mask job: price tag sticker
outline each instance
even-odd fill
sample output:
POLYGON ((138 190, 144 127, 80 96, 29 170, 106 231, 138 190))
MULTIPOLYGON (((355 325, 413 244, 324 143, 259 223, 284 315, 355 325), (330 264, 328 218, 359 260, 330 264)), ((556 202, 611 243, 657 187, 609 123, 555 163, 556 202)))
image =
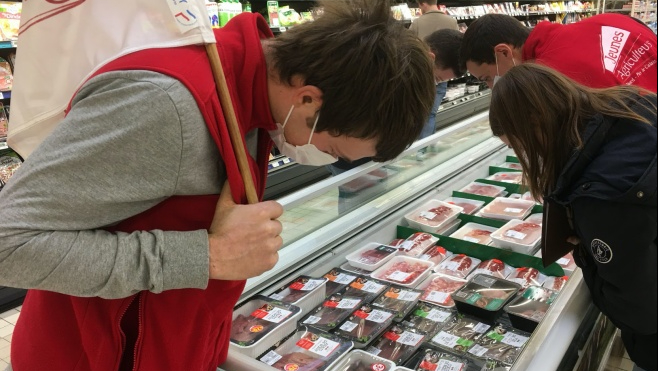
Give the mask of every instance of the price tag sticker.
POLYGON ((386 276, 388 279, 400 282, 403 282, 407 280, 412 274, 410 273, 399 271, 395 271, 386 276))
POLYGON ((443 359, 438 362, 437 366, 436 371, 464 371, 464 364, 459 362, 455 362, 443 359))
POLYGON ((366 320, 378 323, 383 323, 387 321, 392 315, 391 313, 379 310, 374 310, 367 316, 366 320))
POLYGON ((275 293, 273 295, 272 293, 269 297, 275 300, 279 300, 280 301, 284 299, 285 297, 285 296, 275 293))
POLYGON ((376 283, 376 282, 369 281, 365 283, 361 289, 363 291, 373 293, 377 293, 381 291, 384 287, 384 285, 376 283))
POLYGON ((486 324, 482 323, 478 323, 474 328, 473 331, 483 334, 487 332, 489 330, 490 326, 486 324))
POLYGON ((524 211, 522 210, 524 209, 514 208, 505 208, 504 211, 506 213, 514 214, 518 214, 524 211))
POLYGON ((460 262, 456 261, 450 261, 448 262, 442 263, 440 267, 441 269, 451 271, 455 271, 459 268, 460 262))
POLYGON ((317 340, 313 341, 305 337, 297 341, 296 345, 311 352, 319 355, 323 357, 327 357, 336 349, 340 346, 340 344, 331 340, 322 337, 318 337, 317 340))
POLYGON ((348 284, 355 280, 356 278, 356 276, 354 276, 342 273, 339 273, 333 281, 340 284, 348 284))
POLYGON ((251 314, 254 317, 265 320, 269 322, 276 323, 280 323, 292 314, 292 312, 277 307, 273 307, 271 310, 267 311, 263 309, 258 309, 251 314))
POLYGON ((428 296, 427 294, 426 300, 429 301, 441 304, 445 304, 448 300, 450 298, 450 294, 448 293, 436 291, 432 291, 428 296))
POLYGON ((570 264, 571 260, 572 259, 564 258, 565 257, 558 259, 557 262, 560 265, 565 266, 569 264, 570 264))
POLYGON ((442 345, 449 348, 453 348, 454 346, 458 345, 459 337, 445 332, 441 330, 432 340, 432 342, 442 345))
POLYGON ((339 329, 346 332, 351 332, 359 325, 356 323, 348 321, 347 321, 341 325, 339 329))
POLYGON ((305 320, 302 322, 305 324, 313 324, 318 323, 321 319, 321 317, 314 316, 310 316, 305 320))
POLYGON ((337 304, 336 308, 343 309, 352 309, 359 305, 361 301, 362 300, 356 299, 348 299, 344 298, 337 304))
POLYGON ((502 343, 518 348, 522 347, 528 340, 528 337, 520 335, 515 333, 507 332, 503 337, 501 341, 502 343))
POLYGON ((469 350, 468 352, 478 357, 481 357, 485 355, 488 350, 486 350, 488 349, 477 344, 470 349, 469 350))
POLYGON ((426 211, 424 211, 420 213, 420 215, 421 217, 429 220, 434 220, 432 219, 436 218, 437 214, 432 212, 426 211))
POLYGON ((404 331, 399 337, 396 341, 401 344, 408 345, 414 347, 418 345, 424 338, 424 336, 423 335, 410 332, 404 331))
POLYGON ((451 315, 449 312, 439 310, 435 309, 431 309, 426 318, 435 322, 439 322, 441 323, 446 321, 451 315))
POLYGON ((267 364, 271 366, 281 359, 283 357, 277 353, 273 351, 269 351, 269 352, 262 357, 261 357, 260 361, 267 364))
POLYGON ((507 237, 514 238, 512 239, 522 240, 526 238, 528 234, 524 234, 524 233, 512 230, 507 230, 504 235, 507 237))
POLYGON ((462 239, 468 242, 476 243, 480 243, 480 240, 475 238, 469 237, 463 237, 462 239))

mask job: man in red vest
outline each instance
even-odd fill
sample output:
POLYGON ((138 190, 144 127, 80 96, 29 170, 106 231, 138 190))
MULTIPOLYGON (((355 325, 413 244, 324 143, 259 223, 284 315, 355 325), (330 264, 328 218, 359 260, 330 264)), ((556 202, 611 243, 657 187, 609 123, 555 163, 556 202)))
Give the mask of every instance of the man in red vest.
MULTIPOLYGON (((273 201, 244 206, 244 191, 204 46, 193 46, 143 50, 115 59, 93 75, 72 98, 67 116, 33 152, 0 194, 0 285, 30 289, 12 339, 11 361, 14 371, 55 370, 69 371, 142 370, 213 370, 226 359, 233 308, 244 287, 244 280, 274 267, 281 244, 281 206, 273 201)), ((262 199, 267 172, 268 157, 273 141, 281 152, 302 163, 320 166, 334 161, 338 157, 353 160, 368 156, 382 162, 398 156, 419 134, 434 100, 432 67, 426 47, 391 16, 388 1, 362 0, 348 2, 325 1, 323 17, 296 27, 274 39, 264 19, 256 14, 242 14, 214 34, 258 192, 262 199)))

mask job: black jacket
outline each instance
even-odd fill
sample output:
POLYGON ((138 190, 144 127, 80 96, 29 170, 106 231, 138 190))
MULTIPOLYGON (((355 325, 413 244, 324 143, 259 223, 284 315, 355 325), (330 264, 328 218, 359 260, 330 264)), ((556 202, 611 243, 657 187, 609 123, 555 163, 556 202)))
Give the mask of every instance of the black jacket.
POLYGON ((575 260, 582 271, 594 303, 622 332, 622 339, 632 360, 639 366, 649 371, 656 371, 657 295, 657 208, 656 147, 657 143, 656 124, 656 95, 649 99, 653 107, 640 97, 630 106, 633 110, 649 120, 650 125, 633 120, 598 115, 588 122, 584 129, 583 136, 585 143, 582 149, 574 152, 558 179, 554 192, 547 197, 570 208, 574 230, 582 242, 574 251, 575 260))

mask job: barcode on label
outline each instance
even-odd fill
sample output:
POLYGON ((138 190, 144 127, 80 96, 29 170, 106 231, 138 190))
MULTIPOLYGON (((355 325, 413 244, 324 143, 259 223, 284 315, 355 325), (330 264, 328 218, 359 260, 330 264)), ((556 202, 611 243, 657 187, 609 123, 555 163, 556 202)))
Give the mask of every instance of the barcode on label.
POLYGON ((271 366, 272 365, 282 358, 282 356, 277 353, 273 351, 269 351, 269 352, 262 357, 261 357, 260 361, 267 364, 271 366))

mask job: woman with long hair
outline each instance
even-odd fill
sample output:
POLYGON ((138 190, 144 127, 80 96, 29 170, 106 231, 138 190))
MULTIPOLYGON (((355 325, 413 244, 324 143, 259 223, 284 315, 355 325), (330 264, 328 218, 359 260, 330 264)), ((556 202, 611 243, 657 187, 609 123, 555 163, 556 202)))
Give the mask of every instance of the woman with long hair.
POLYGON ((656 157, 656 95, 635 86, 619 86, 603 89, 588 88, 547 67, 534 64, 523 64, 512 69, 499 80, 493 90, 490 108, 490 123, 492 132, 515 151, 524 170, 524 182, 534 197, 561 205, 568 210, 574 235, 569 241, 574 244, 574 257, 583 274, 594 303, 621 331, 624 344, 630 357, 636 364, 636 370, 656 371, 657 327, 657 266, 656 241, 657 232, 656 157))

